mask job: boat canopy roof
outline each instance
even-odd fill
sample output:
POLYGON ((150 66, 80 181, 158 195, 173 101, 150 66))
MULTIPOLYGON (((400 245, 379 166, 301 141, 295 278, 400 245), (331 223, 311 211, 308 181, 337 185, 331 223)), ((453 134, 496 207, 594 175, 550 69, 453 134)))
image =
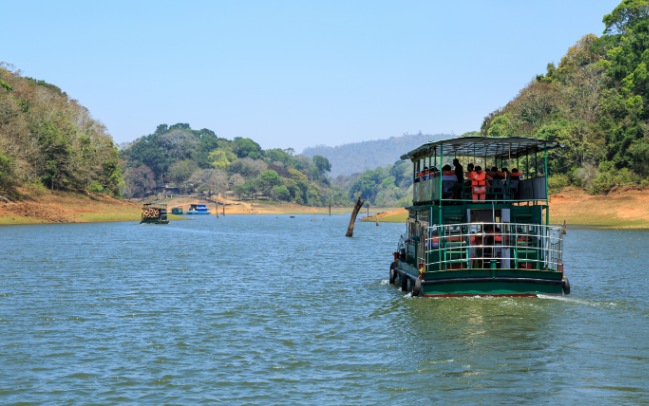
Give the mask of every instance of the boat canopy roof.
POLYGON ((408 159, 413 161, 429 156, 442 154, 446 157, 454 157, 458 156, 473 157, 492 157, 504 159, 513 158, 556 148, 558 144, 538 139, 519 137, 503 137, 499 138, 485 137, 458 137, 455 138, 431 142, 425 144, 401 156, 402 160, 408 159))

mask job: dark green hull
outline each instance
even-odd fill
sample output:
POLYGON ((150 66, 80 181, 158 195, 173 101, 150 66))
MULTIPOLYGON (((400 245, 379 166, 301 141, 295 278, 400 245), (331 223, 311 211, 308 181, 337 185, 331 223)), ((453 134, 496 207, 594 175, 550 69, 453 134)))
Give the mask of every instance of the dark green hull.
POLYGON ((567 279, 558 271, 521 270, 513 269, 487 269, 443 271, 426 273, 419 277, 417 269, 405 264, 397 264, 392 266, 395 276, 391 275, 390 282, 401 286, 403 291, 412 292, 414 296, 446 297, 455 296, 521 296, 560 295, 569 293, 569 287, 567 279))

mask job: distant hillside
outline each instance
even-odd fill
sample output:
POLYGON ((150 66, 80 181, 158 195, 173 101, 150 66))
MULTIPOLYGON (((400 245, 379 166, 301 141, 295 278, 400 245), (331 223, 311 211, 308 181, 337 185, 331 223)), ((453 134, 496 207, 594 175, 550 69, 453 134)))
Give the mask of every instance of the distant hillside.
POLYGON ((304 149, 303 155, 311 158, 316 155, 320 155, 328 159, 331 165, 330 176, 334 178, 340 175, 349 175, 362 172, 366 170, 393 164, 400 159, 401 155, 427 142, 452 137, 452 136, 440 134, 436 135, 420 134, 408 134, 398 137, 392 137, 388 139, 361 142, 332 147, 321 145, 304 149))

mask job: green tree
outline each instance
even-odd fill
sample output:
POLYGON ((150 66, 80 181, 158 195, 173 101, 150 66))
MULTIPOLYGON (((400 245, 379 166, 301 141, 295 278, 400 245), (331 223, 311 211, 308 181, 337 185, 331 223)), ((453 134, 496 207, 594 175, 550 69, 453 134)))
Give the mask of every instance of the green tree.
POLYGON ((331 165, 328 159, 327 158, 320 155, 316 155, 312 157, 312 159, 319 173, 323 175, 327 172, 331 172, 331 165))
POLYGON ((513 127, 511 121, 511 114, 507 113, 496 117, 492 120, 487 132, 488 136, 493 137, 502 137, 509 136, 513 135, 513 127))
POLYGON ((248 157, 254 159, 260 158, 262 154, 262 150, 260 146, 255 142, 249 138, 237 137, 233 141, 233 145, 232 149, 235 154, 240 158, 248 157))
POLYGON ((258 190, 265 195, 270 196, 271 194, 271 190, 276 186, 282 185, 281 179, 277 172, 273 170, 266 170, 259 175, 258 182, 258 190))
POLYGON ((649 1, 645 0, 623 0, 611 13, 604 16, 603 21, 606 27, 604 33, 609 34, 625 34, 637 24, 646 21, 649 17, 649 1))
POLYGON ((14 173, 15 163, 13 158, 7 155, 7 154, 4 150, 0 148, 0 192, 11 195, 15 195, 15 186, 16 186, 14 173))
POLYGON ((209 153, 208 158, 212 167, 216 169, 227 169, 238 157, 228 148, 220 148, 213 150, 209 153))

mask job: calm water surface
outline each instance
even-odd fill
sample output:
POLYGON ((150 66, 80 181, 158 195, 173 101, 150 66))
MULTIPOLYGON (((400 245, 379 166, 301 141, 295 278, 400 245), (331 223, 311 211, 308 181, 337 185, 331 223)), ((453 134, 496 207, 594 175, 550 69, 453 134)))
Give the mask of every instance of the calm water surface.
POLYGON ((477 298, 448 299, 412 298, 387 283, 390 257, 404 228, 402 224, 357 223, 353 239, 344 237, 349 216, 248 216, 204 217, 158 226, 129 223, 0 227, 0 404, 233 404, 237 405, 334 404, 572 404, 649 404, 649 281, 647 275, 649 231, 602 231, 569 229, 566 242, 566 270, 574 293, 562 298, 515 299, 477 298))

